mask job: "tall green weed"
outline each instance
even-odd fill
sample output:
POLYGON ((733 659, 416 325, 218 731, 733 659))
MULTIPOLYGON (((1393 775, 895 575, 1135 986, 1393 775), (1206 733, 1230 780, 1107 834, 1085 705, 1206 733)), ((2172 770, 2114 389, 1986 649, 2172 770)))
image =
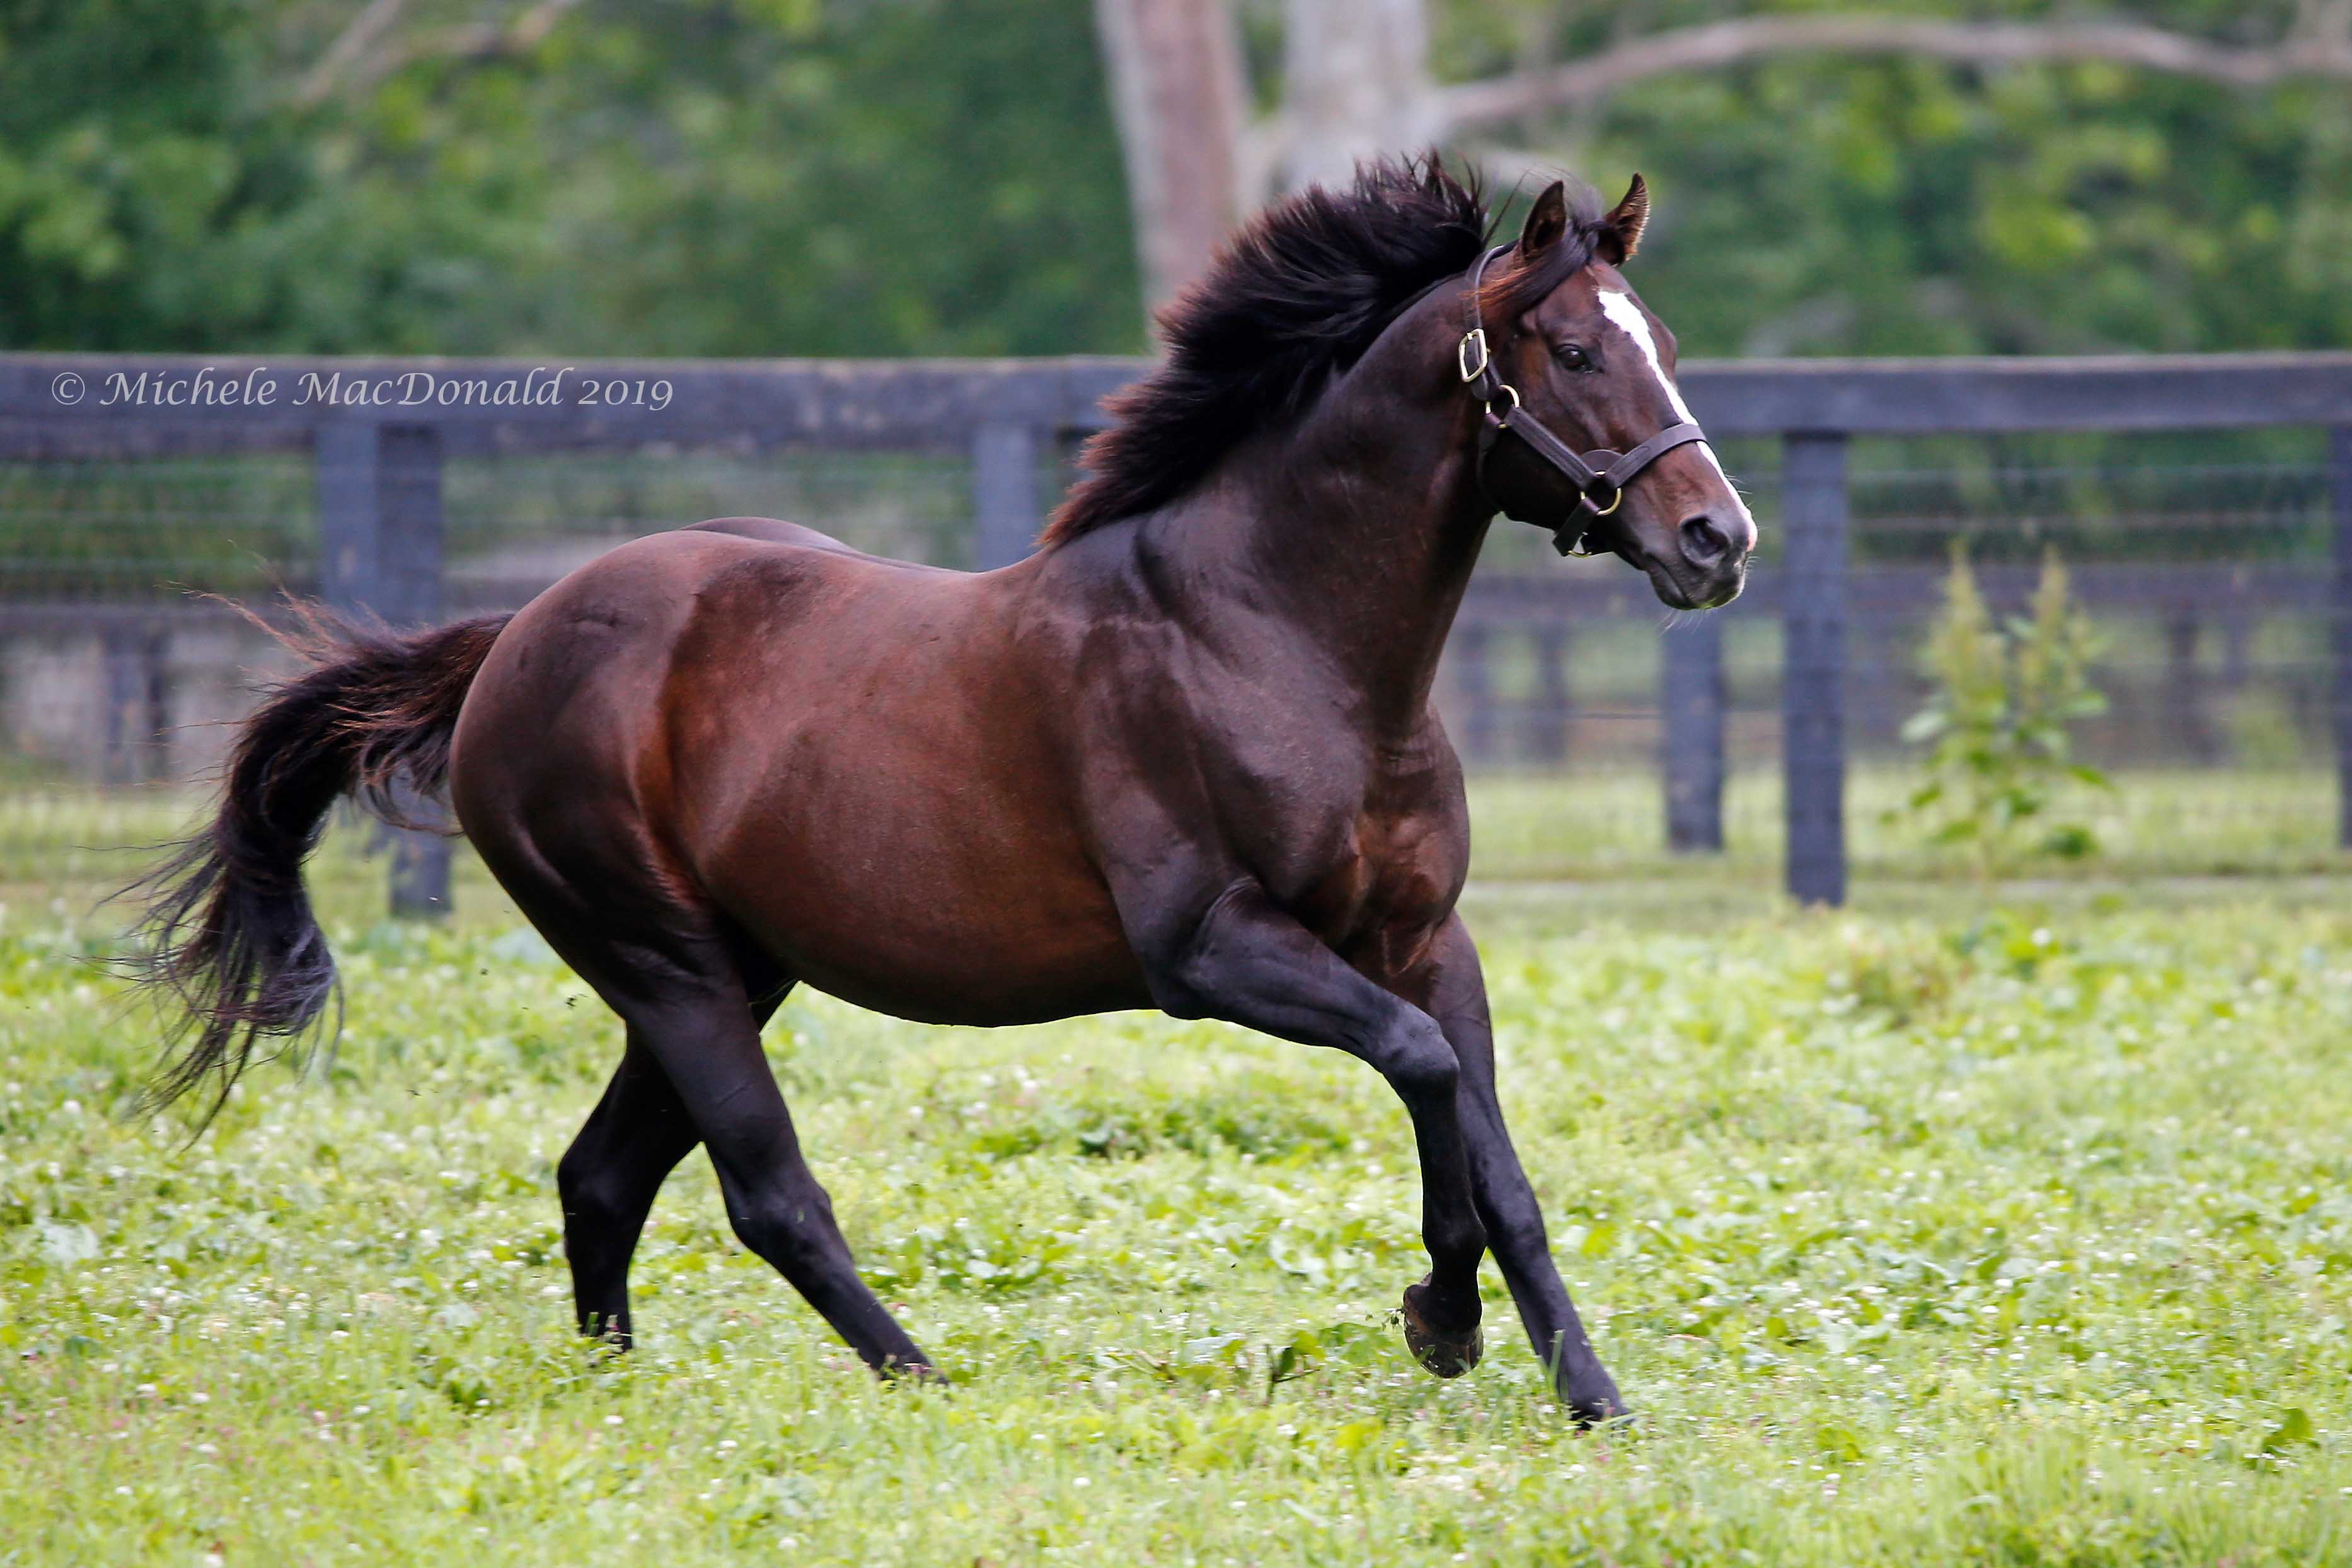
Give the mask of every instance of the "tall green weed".
POLYGON ((1934 843, 1969 856, 1979 875, 1996 876, 2037 855, 2080 859, 2099 847, 2091 826, 2067 810, 2080 802, 2082 789, 2111 788, 2105 775, 2074 759, 2074 727, 2105 710, 2105 700, 2092 681, 2092 665, 2101 645, 2087 616, 2071 600, 2066 570, 2054 551, 2046 553, 2028 615, 1998 622, 1979 590, 1963 544, 1955 543, 1944 608, 1923 654, 1923 669, 1934 683, 1933 696, 1902 730, 1906 741, 1927 747, 1926 776, 1903 808, 1934 843))

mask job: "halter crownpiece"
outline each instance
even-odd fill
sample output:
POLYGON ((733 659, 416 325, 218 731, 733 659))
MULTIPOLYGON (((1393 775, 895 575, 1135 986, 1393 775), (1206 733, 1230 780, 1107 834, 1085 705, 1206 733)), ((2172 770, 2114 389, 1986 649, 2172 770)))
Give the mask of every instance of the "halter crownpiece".
POLYGON ((1511 247, 1506 244, 1486 252, 1471 269, 1468 300, 1469 328, 1457 346, 1457 364, 1463 382, 1483 406, 1477 458, 1477 477, 1481 492, 1493 503, 1484 475, 1487 455, 1500 433, 1509 430, 1571 482, 1580 496, 1577 508, 1559 522, 1549 524, 1511 514, 1507 507, 1496 506, 1497 512, 1552 529, 1554 547, 1563 555, 1597 553, 1587 542, 1591 526, 1619 510, 1626 485, 1665 451, 1707 438, 1696 422, 1670 425, 1624 454, 1603 448, 1579 455, 1522 407, 1518 393, 1498 373, 1483 323, 1480 303, 1484 272, 1491 262, 1511 247), (1497 412, 1496 400, 1507 399, 1507 406, 1497 412))

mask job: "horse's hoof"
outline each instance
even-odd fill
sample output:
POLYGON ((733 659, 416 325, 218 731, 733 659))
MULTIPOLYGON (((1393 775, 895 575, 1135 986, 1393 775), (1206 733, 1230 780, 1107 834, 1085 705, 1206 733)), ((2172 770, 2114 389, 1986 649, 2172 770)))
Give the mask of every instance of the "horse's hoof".
POLYGON ((1587 1392, 1569 1394, 1564 1401, 1571 1418, 1579 1428, 1591 1429, 1604 1426, 1622 1427, 1632 1425, 1633 1415, 1612 1384, 1601 1392, 1587 1392))
MULTIPOLYGON (((1590 1429, 1604 1426, 1621 1426, 1631 1422, 1629 1410, 1612 1378, 1592 1355, 1587 1343, 1577 1367, 1559 1367, 1555 1360, 1553 1373, 1556 1396, 1580 1428, 1590 1429)), ((1563 1344, 1555 1344, 1556 1358, 1565 1360, 1567 1347, 1563 1344)))
POLYGON ((1459 1376, 1475 1366, 1483 1355, 1483 1334, 1475 1326, 1463 1335, 1446 1335, 1431 1327, 1423 1308, 1428 1287, 1426 1279, 1406 1288, 1402 1303, 1402 1321, 1407 1346, 1425 1370, 1443 1380, 1459 1376))

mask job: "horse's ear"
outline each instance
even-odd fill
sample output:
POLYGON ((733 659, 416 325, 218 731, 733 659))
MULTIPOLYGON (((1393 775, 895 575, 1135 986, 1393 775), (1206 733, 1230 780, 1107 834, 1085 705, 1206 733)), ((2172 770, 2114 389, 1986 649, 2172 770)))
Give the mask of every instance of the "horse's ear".
POLYGON ((1565 235, 1568 224, 1567 205, 1564 182, 1554 181, 1536 200, 1528 216, 1517 243, 1517 250, 1524 257, 1534 257, 1558 244, 1565 235))
POLYGON ((1602 220, 1599 233, 1598 254, 1612 266, 1621 266, 1635 254, 1650 216, 1650 197, 1643 177, 1636 172, 1623 199, 1602 220))

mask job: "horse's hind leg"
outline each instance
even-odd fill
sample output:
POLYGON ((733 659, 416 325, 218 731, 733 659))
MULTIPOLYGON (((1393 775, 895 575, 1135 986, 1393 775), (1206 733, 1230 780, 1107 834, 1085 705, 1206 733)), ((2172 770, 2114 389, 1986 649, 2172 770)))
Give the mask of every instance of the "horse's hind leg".
POLYGON ((825 1194, 802 1156, 790 1116, 760 1044, 760 1028, 790 984, 714 910, 679 900, 675 887, 630 887, 626 874, 557 880, 536 873, 542 858, 485 852, 495 871, 551 943, 625 1022, 629 1041, 623 1066, 560 1172, 579 1310, 591 1332, 619 1314, 625 1332, 627 1261, 660 1181, 698 1141, 708 1146, 737 1235, 801 1291, 860 1357, 878 1370, 929 1370, 928 1360, 859 1279, 825 1194), (581 884, 598 887, 594 900, 576 890, 581 884))
POLYGON ((700 1140, 688 1112, 643 1041, 631 1030, 625 1055, 598 1105, 558 1166, 557 1176, 578 1320, 583 1332, 626 1345, 630 1340, 627 1278, 629 1264, 655 1196, 667 1176, 700 1140))
POLYGON ((686 989, 672 983, 658 996, 616 1002, 630 1026, 633 1041, 642 1039, 709 1149, 737 1236, 787 1279, 869 1366, 883 1372, 929 1371, 929 1361, 859 1278, 825 1194, 803 1158, 790 1115, 760 1045, 758 1025, 740 988, 686 989))
MULTIPOLYGON (((557 1167, 557 1173, 578 1319, 582 1332, 627 1346, 631 1340, 627 1287, 628 1268, 652 1204, 668 1174, 700 1140, 691 1116, 644 1040, 631 1030, 624 1056, 597 1106, 557 1167)), ((753 1028, 762 1026, 790 987, 780 981, 752 1008, 753 1028)))

